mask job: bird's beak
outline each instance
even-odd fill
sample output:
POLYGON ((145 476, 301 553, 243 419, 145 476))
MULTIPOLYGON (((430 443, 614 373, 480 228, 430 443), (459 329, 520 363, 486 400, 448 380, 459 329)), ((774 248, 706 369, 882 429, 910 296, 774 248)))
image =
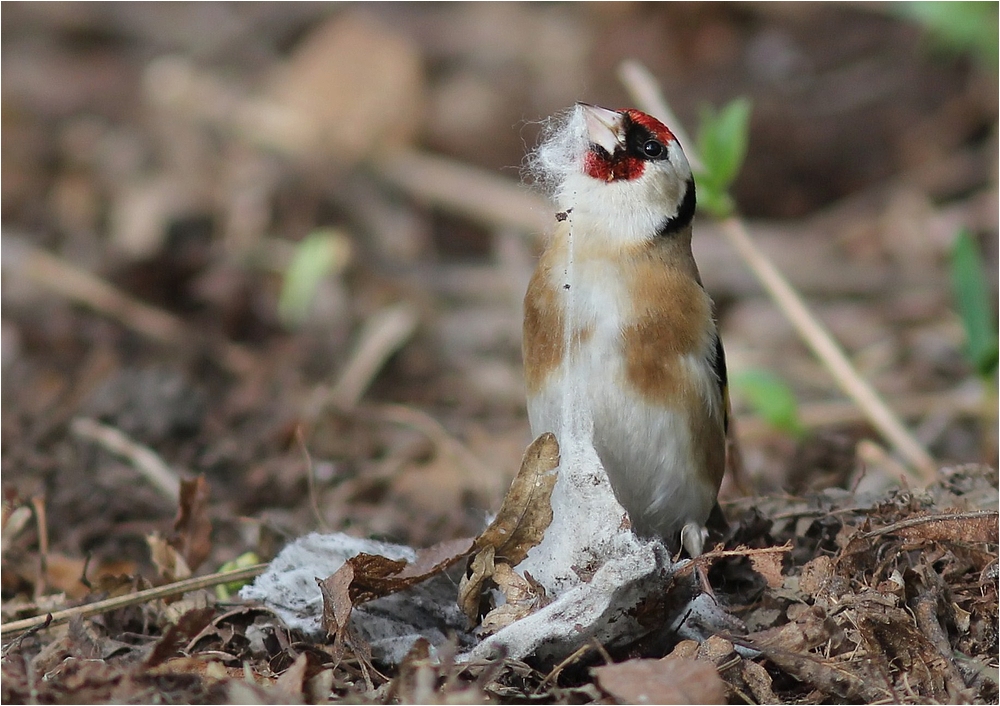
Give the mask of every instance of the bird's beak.
POLYGON ((590 143, 604 149, 609 155, 613 155, 617 148, 624 146, 625 140, 623 115, 619 112, 584 103, 579 103, 584 112, 585 122, 590 143))

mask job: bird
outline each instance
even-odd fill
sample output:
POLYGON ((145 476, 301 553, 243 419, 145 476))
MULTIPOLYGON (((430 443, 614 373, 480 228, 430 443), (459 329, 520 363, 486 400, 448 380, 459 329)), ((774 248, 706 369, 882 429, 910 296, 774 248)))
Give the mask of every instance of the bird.
POLYGON ((544 138, 528 167, 549 184, 558 210, 554 229, 538 261, 525 294, 522 347, 530 428, 534 437, 565 428, 567 395, 588 409, 591 440, 620 505, 627 511, 632 529, 641 536, 660 537, 672 551, 697 556, 704 552, 709 517, 721 518, 717 497, 725 469, 729 403, 725 357, 710 297, 704 287, 690 246, 697 196, 692 170, 674 133, 658 119, 636 109, 613 110, 579 102, 544 138))

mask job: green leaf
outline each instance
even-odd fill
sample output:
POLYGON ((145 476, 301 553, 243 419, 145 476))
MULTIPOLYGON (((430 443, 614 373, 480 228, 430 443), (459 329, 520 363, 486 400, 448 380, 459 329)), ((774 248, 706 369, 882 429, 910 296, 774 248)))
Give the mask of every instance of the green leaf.
MULTIPOLYGON (((224 572, 251 566, 261 562, 260 557, 253 552, 246 552, 235 559, 225 563, 220 567, 219 572, 224 572)), ((221 601, 229 601, 242 587, 251 581, 237 581, 215 586, 215 591, 217 598, 221 601)))
POLYGON ((761 369, 744 370, 730 377, 730 386, 738 395, 744 398, 754 411, 772 426, 797 437, 805 432, 799 418, 797 401, 790 387, 777 375, 769 371, 761 369))
POLYGON ((997 319, 990 305, 992 301, 984 272, 985 266, 976 242, 968 231, 962 230, 957 235, 951 254, 951 277, 955 304, 966 334, 966 351, 971 363, 982 377, 989 377, 996 372, 998 361, 998 342, 997 319))
POLYGON ((296 327, 306 319, 311 304, 322 279, 333 271, 342 267, 346 261, 349 251, 349 244, 345 236, 337 230, 326 229, 313 232, 301 241, 297 246, 285 275, 278 303, 279 320, 288 327, 296 327))
POLYGON ((959 1, 943 2, 933 1, 929 2, 905 2, 887 5, 890 9, 923 25, 939 46, 956 53, 970 53, 977 57, 984 66, 996 72, 1000 50, 1000 35, 998 31, 998 4, 994 2, 973 2, 959 1))
POLYGON ((737 177, 746 155, 751 102, 745 99, 736 99, 717 112, 707 106, 703 108, 697 141, 703 167, 697 174, 699 205, 706 211, 716 217, 722 218, 730 214, 736 206, 727 192, 737 177))

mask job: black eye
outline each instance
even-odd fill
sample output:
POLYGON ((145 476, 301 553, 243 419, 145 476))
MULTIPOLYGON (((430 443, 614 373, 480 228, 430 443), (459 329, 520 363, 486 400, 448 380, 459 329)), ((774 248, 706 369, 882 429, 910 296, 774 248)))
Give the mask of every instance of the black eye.
POLYGON ((649 158, 655 158, 660 156, 663 152, 663 146, 660 142, 651 139, 646 141, 642 146, 642 150, 645 156, 649 158))

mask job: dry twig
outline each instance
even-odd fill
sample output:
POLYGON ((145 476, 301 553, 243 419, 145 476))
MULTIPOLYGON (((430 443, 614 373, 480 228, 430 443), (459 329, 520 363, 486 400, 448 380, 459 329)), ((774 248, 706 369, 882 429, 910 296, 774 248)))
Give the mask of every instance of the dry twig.
POLYGON ((3 624, 0 628, 0 636, 12 635, 41 626, 47 627, 62 624, 77 616, 88 617, 117 609, 181 595, 185 593, 233 582, 245 581, 254 578, 264 572, 269 564, 262 563, 248 567, 192 578, 137 592, 46 614, 3 624))
POLYGON ((118 429, 98 422, 89 418, 80 417, 73 420, 70 425, 70 431, 79 438, 95 442, 108 451, 125 459, 173 505, 177 505, 180 498, 180 476, 151 449, 135 441, 118 429))
POLYGON ((419 322, 419 317, 414 307, 404 302, 388 306, 378 311, 366 320, 347 362, 334 386, 318 388, 310 399, 304 414, 306 420, 312 421, 330 404, 341 409, 351 409, 357 406, 366 391, 390 357, 402 348, 414 333, 419 322))

